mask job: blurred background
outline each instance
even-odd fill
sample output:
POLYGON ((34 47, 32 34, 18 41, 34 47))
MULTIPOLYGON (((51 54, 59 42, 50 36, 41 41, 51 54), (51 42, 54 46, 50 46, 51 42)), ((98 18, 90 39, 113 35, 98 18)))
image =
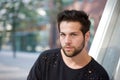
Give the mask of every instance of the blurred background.
POLYGON ((26 75, 27 77, 28 73, 34 62, 42 51, 49 49, 58 47, 57 42, 58 35, 56 21, 56 15, 61 11, 65 9, 70 9, 83 10, 88 13, 91 21, 91 23, 92 23, 90 28, 91 36, 89 43, 88 50, 89 50, 98 26, 100 20, 107 0, 0 0, 0 80, 26 80, 26 75))

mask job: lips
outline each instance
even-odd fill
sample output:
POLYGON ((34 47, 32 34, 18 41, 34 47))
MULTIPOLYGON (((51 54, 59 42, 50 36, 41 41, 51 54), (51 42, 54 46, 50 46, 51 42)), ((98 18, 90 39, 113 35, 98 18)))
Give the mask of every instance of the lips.
POLYGON ((73 47, 64 47, 65 50, 69 51, 73 49, 73 47))

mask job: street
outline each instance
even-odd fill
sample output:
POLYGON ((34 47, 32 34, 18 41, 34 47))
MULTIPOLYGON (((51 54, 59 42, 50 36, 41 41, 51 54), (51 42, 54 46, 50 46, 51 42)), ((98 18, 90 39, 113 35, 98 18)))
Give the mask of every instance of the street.
POLYGON ((30 53, 20 52, 16 52, 16 58, 13 57, 13 52, 9 51, 0 51, 0 80, 26 80, 28 74, 32 66, 39 55, 39 53, 30 53))

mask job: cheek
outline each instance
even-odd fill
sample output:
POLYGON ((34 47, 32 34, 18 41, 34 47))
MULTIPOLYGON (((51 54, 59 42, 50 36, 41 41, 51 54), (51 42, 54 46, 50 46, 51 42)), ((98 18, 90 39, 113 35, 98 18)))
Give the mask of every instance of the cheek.
POLYGON ((62 43, 63 45, 64 40, 61 38, 59 40, 61 45, 62 43))
POLYGON ((79 45, 83 43, 84 41, 84 39, 82 38, 80 38, 75 40, 72 42, 76 45, 79 45))
POLYGON ((74 41, 74 45, 77 46, 75 45, 80 45, 82 43, 81 40, 76 41, 78 40, 74 41))

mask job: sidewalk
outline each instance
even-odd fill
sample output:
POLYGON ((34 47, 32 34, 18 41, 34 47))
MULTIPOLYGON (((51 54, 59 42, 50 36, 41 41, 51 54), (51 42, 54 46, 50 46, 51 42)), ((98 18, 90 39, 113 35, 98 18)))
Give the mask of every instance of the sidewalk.
POLYGON ((13 52, 11 51, 7 52, 9 51, 0 51, 0 80, 26 80, 26 78, 32 66, 37 58, 40 54, 38 53, 32 53, 20 52, 16 52, 16 58, 13 58, 13 52))

